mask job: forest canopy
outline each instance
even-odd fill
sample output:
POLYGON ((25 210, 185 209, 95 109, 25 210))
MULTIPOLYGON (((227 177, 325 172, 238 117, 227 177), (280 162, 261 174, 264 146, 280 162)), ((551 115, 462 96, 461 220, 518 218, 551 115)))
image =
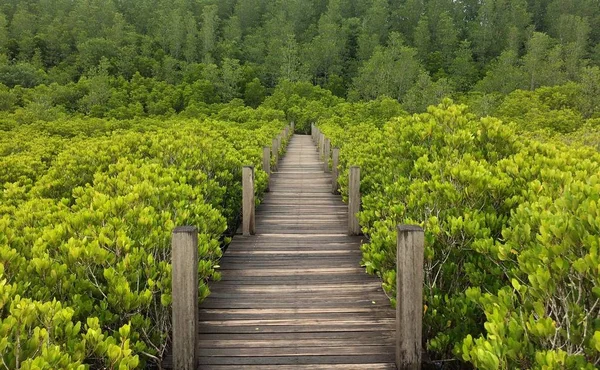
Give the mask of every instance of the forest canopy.
MULTIPOLYGON (((5 0, 0 7, 0 83, 9 88, 16 86, 30 88, 43 84, 72 85, 69 94, 91 95, 78 111, 100 115, 101 111, 90 111, 94 102, 107 103, 111 87, 140 78, 152 78, 154 84, 187 85, 175 90, 193 90, 194 100, 206 103, 223 102, 242 97, 248 105, 257 106, 281 80, 311 82, 350 100, 369 100, 384 95, 400 100, 408 111, 423 111, 427 105, 438 103, 444 96, 475 92, 479 94, 506 94, 516 89, 533 90, 539 87, 560 85, 569 81, 584 82, 599 75, 597 68, 600 63, 600 7, 597 0, 218 0, 144 0, 128 1, 106 0, 5 0)), ((182 110, 184 97, 175 96, 181 100, 169 107, 176 111, 182 110)))

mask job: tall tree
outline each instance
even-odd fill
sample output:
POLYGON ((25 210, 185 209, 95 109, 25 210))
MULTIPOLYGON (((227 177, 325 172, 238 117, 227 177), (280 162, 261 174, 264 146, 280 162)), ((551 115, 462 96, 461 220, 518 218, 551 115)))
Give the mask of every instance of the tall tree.
POLYGON ((37 30, 37 22, 35 14, 30 11, 25 3, 19 3, 17 6, 16 11, 11 21, 10 28, 10 35, 17 43, 19 52, 17 57, 21 60, 30 60, 35 51, 35 44, 34 37, 37 30))
POLYGON ((403 107, 408 111, 412 113, 417 113, 426 111, 427 107, 431 105, 438 105, 444 98, 448 97, 452 94, 453 90, 450 83, 444 77, 434 82, 426 72, 422 72, 418 77, 415 83, 407 92, 403 100, 403 107))
POLYGON ((388 0, 373 0, 371 5, 368 9, 361 23, 358 39, 358 60, 366 60, 371 56, 376 46, 383 44, 387 39, 389 28, 389 17, 388 0))
POLYGON ((480 61, 488 61, 496 57, 511 44, 517 45, 523 42, 526 38, 528 26, 531 22, 531 17, 527 10, 527 4, 526 0, 485 0, 479 9, 477 21, 471 31, 470 37, 473 41, 474 51, 480 61))
POLYGON ((183 49, 183 55, 188 63, 196 61, 198 57, 199 33, 196 20, 191 12, 187 12, 184 20, 185 26, 185 33, 186 33, 184 46, 183 49))
POLYGON ((219 86, 219 92, 223 101, 228 101, 241 96, 240 91, 240 85, 242 81, 242 73, 240 64, 238 60, 226 58, 223 62, 220 73, 221 80, 219 86))
POLYGON ((8 47, 8 39, 9 41, 8 32, 8 23, 6 18, 4 14, 0 10, 0 54, 2 54, 6 52, 8 47))
POLYGON ((218 8, 216 5, 208 5, 203 8, 202 15, 202 22, 200 31, 200 35, 202 48, 202 61, 205 63, 212 63, 214 60, 214 52, 216 48, 218 27, 219 23, 218 8))
POLYGON ((498 93, 507 94, 517 89, 526 89, 529 87, 526 72, 519 66, 519 59, 517 54, 514 50, 507 49, 494 61, 488 65, 488 69, 483 79, 477 82, 475 89, 485 93, 498 93))
POLYGON ((401 101, 406 93, 413 84, 419 74, 422 70, 417 58, 417 50, 403 45, 400 34, 392 31, 387 47, 378 47, 371 58, 360 68, 358 76, 353 80, 353 88, 357 96, 362 99, 374 99, 381 95, 385 95, 401 101))
POLYGON ((554 45, 553 41, 547 34, 535 32, 527 43, 527 52, 523 59, 523 69, 528 77, 529 89, 533 90, 538 87, 543 86, 550 86, 559 84, 564 82, 563 74, 562 50, 560 45, 554 45))
POLYGON ((477 66, 474 61, 471 47, 469 41, 463 41, 456 52, 456 55, 449 68, 450 78, 454 85, 457 91, 465 92, 471 89, 473 85, 477 80, 478 76, 478 71, 477 66))
POLYGON ((344 68, 344 61, 346 49, 346 31, 342 23, 343 19, 340 10, 340 4, 339 0, 330 0, 327 11, 320 18, 318 24, 318 33, 307 46, 306 52, 308 58, 307 63, 313 76, 315 82, 325 84, 329 75, 341 75, 344 68))

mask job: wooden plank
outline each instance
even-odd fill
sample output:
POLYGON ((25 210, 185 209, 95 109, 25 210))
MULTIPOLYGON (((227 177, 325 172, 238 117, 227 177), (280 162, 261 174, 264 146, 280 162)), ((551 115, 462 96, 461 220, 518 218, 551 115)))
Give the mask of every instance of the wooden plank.
POLYGON ((310 346, 304 347, 298 346, 278 347, 246 348, 242 345, 234 350, 230 348, 199 348, 199 356, 216 357, 254 357, 277 356, 320 356, 333 354, 340 355, 372 355, 383 354, 387 355, 392 352, 394 347, 392 345, 386 346, 382 345, 364 346, 357 345, 351 346, 334 346, 330 345, 310 346))
POLYGON ((284 365, 309 364, 364 364, 382 362, 393 361, 393 354, 379 354, 375 355, 343 355, 337 356, 333 355, 321 356, 291 356, 287 357, 283 356, 261 357, 200 357, 199 362, 200 365, 212 364, 229 365, 284 365))
MULTIPOLYGON (((367 369, 372 370, 387 370, 396 369, 394 365, 386 363, 374 363, 352 364, 343 363, 345 364, 334 364, 298 365, 290 364, 286 365, 286 369, 295 370, 363 370, 367 369)), ((278 365, 244 365, 244 370, 280 370, 282 366, 278 365)), ((238 365, 205 365, 202 369, 209 370, 230 370, 239 369, 238 365)))
MULTIPOLYGON (((320 145, 317 151, 309 136, 292 135, 284 156, 277 161, 278 167, 270 176, 269 189, 254 212, 256 235, 235 235, 220 262, 221 281, 209 281, 210 296, 197 307, 199 367, 203 369, 354 369, 394 369, 395 315, 377 277, 366 275, 361 264, 361 245, 368 241, 362 236, 348 236, 349 210, 339 195, 332 194, 337 187, 329 174, 325 173, 329 142, 315 126, 314 139, 320 145)), ((266 158, 281 143, 275 138, 272 146, 263 150, 263 168, 267 167, 266 158)), ((334 174, 339 164, 339 149, 333 153, 334 174)), ((171 366, 169 356, 164 364, 171 366)))

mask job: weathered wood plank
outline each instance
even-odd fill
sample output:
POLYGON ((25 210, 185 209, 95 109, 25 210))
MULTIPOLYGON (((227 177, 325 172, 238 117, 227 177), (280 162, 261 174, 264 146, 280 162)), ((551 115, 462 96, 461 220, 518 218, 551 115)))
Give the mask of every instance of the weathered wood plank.
MULTIPOLYGON (((394 369, 395 315, 377 277, 366 275, 362 266, 360 245, 368 241, 362 236, 348 236, 348 208, 336 193, 337 184, 325 170, 324 160, 329 158, 329 142, 315 126, 314 138, 320 150, 316 150, 310 136, 293 135, 282 159, 276 157, 278 141, 263 150, 264 160, 263 167, 267 166, 266 156, 277 158, 277 166, 270 175, 269 192, 265 194, 254 214, 255 235, 236 235, 220 261, 221 281, 209 281, 211 295, 198 306, 198 366, 203 369, 258 369, 265 370, 285 368, 296 369, 394 369)), ((333 150, 334 176, 339 164, 339 151, 333 150)), ((164 365, 171 364, 168 357, 164 365)))

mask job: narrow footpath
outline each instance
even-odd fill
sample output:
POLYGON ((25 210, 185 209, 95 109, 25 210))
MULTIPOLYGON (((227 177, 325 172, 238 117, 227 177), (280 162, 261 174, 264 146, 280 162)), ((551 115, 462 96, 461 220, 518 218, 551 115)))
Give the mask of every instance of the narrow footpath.
POLYGON ((199 369, 370 369, 395 369, 394 360, 395 311, 391 307, 378 279, 365 273, 360 264, 361 254, 360 249, 361 237, 347 236, 347 207, 338 195, 331 194, 331 174, 323 173, 323 164, 309 135, 294 135, 283 158, 271 178, 271 190, 256 211, 256 235, 247 237, 236 235, 221 261, 222 281, 211 283, 211 295, 201 304, 199 318, 199 369))

